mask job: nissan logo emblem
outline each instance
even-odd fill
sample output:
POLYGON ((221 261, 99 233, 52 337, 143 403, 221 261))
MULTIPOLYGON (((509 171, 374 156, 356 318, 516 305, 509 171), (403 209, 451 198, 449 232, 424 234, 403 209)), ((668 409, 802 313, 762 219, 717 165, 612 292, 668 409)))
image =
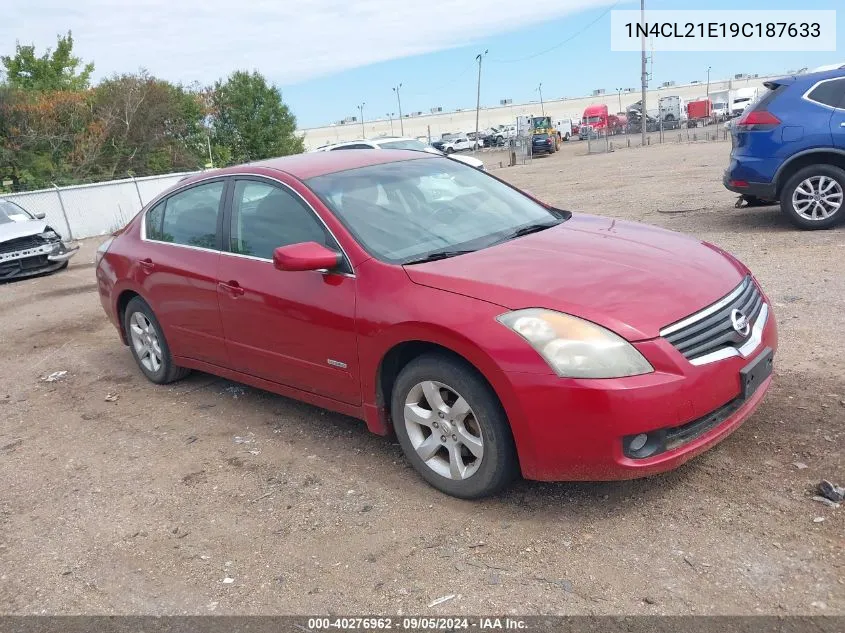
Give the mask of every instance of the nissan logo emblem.
POLYGON ((742 336, 747 336, 751 327, 747 316, 741 311, 735 308, 731 313, 731 322, 734 330, 742 336))

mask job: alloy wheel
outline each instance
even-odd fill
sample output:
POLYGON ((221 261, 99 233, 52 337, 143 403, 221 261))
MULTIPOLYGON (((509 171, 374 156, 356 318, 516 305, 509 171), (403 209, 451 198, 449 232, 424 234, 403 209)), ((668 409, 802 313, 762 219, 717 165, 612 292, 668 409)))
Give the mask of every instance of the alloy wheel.
POLYGON ((140 363, 150 372, 156 373, 161 369, 163 357, 157 330, 147 316, 141 312, 134 312, 130 318, 130 334, 134 350, 140 363))
POLYGON ((415 385, 409 392, 404 405, 404 422, 411 444, 424 463, 436 473, 448 479, 459 480, 467 479, 477 472, 483 459, 484 445, 480 426, 470 405, 460 394, 448 385, 435 381, 423 381, 415 385))
POLYGON ((792 196, 792 204, 796 213, 807 220, 815 221, 826 220, 839 211, 843 202, 843 190, 838 181, 828 176, 812 176, 802 181, 794 190, 792 196))

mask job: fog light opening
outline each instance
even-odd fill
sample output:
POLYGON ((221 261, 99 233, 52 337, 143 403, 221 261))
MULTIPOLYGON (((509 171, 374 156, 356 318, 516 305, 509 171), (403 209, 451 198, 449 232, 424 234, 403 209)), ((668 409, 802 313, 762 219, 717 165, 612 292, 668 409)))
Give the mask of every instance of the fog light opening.
POLYGON ((648 434, 639 434, 634 437, 630 442, 629 447, 630 450, 636 452, 643 448, 648 440, 648 434))
POLYGON ((654 456, 666 450, 666 433, 665 429, 661 429, 650 432, 627 436, 623 439, 623 452, 627 457, 637 459, 642 459, 654 456))

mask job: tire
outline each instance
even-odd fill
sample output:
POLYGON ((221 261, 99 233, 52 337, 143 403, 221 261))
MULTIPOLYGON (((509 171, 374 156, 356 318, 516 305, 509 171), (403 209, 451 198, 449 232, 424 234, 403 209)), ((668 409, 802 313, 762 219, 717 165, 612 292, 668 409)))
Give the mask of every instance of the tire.
POLYGON ((809 230, 830 228, 845 221, 845 170, 831 165, 818 164, 802 168, 789 178, 780 192, 781 210, 794 225, 800 228, 809 230), (817 193, 821 196, 817 201, 811 196, 817 193))
POLYGON ((158 384, 167 384, 182 379, 190 373, 189 369, 176 366, 173 361, 163 330, 150 306, 140 297, 135 297, 128 302, 124 314, 124 329, 133 357, 144 375, 152 382, 158 384), (156 344, 161 355, 156 355, 153 351, 156 344), (145 336, 152 337, 152 344, 147 337, 145 345, 145 336), (158 364, 154 361, 158 357, 158 364))
POLYGON ((429 354, 418 357, 406 365, 398 375, 391 396, 391 413, 397 437, 406 457, 418 473, 433 487, 452 496, 465 499, 476 499, 494 494, 511 482, 518 472, 518 465, 513 437, 506 415, 493 391, 475 370, 458 360, 442 354, 429 354), (438 404, 431 405, 427 394, 431 394, 438 404), (434 417, 434 409, 440 409, 438 417, 434 417))
POLYGON ((568 142, 570 139, 570 134, 568 133, 566 133, 564 140, 566 142, 568 142))
POLYGON ((451 154, 454 153, 455 150, 453 148, 449 147, 448 146, 445 150, 446 155, 447 154, 451 154))

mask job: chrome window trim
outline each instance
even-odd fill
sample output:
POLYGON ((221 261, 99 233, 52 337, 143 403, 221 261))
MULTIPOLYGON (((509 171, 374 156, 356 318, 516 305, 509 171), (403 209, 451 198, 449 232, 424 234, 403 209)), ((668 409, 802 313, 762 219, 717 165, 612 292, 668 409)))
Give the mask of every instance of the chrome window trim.
POLYGON ((762 342, 763 331, 768 319, 768 305, 763 303, 748 340, 744 344, 738 348, 730 347, 720 349, 703 356, 688 361, 695 366, 699 366, 722 360, 736 356, 740 356, 746 358, 752 354, 762 342))
POLYGON ((820 102, 810 98, 808 95, 820 85, 828 82, 845 80, 845 77, 840 76, 818 81, 802 94, 802 99, 808 102, 827 109, 834 110, 843 110, 845 107, 833 106, 820 102))
MULTIPOLYGON (((141 223, 141 240, 160 244, 252 259, 272 263, 272 259, 262 258, 234 253, 228 250, 211 249, 156 240, 146 237, 146 216, 148 212, 163 200, 208 180, 231 178, 235 180, 242 177, 265 179, 277 183, 300 199, 303 204, 314 214, 337 245, 353 273, 331 273, 355 278, 354 267, 340 241, 313 206, 297 191, 281 180, 275 177, 253 172, 241 172, 231 174, 218 174, 190 182, 183 186, 172 191, 161 194, 146 205, 142 212, 141 223)), ((224 196, 226 192, 224 187, 224 196)))
POLYGON ((664 337, 705 318, 723 308, 733 301, 747 288, 747 284, 753 283, 750 276, 746 276, 740 284, 732 291, 727 295, 713 304, 675 323, 660 330, 659 335, 664 337))

